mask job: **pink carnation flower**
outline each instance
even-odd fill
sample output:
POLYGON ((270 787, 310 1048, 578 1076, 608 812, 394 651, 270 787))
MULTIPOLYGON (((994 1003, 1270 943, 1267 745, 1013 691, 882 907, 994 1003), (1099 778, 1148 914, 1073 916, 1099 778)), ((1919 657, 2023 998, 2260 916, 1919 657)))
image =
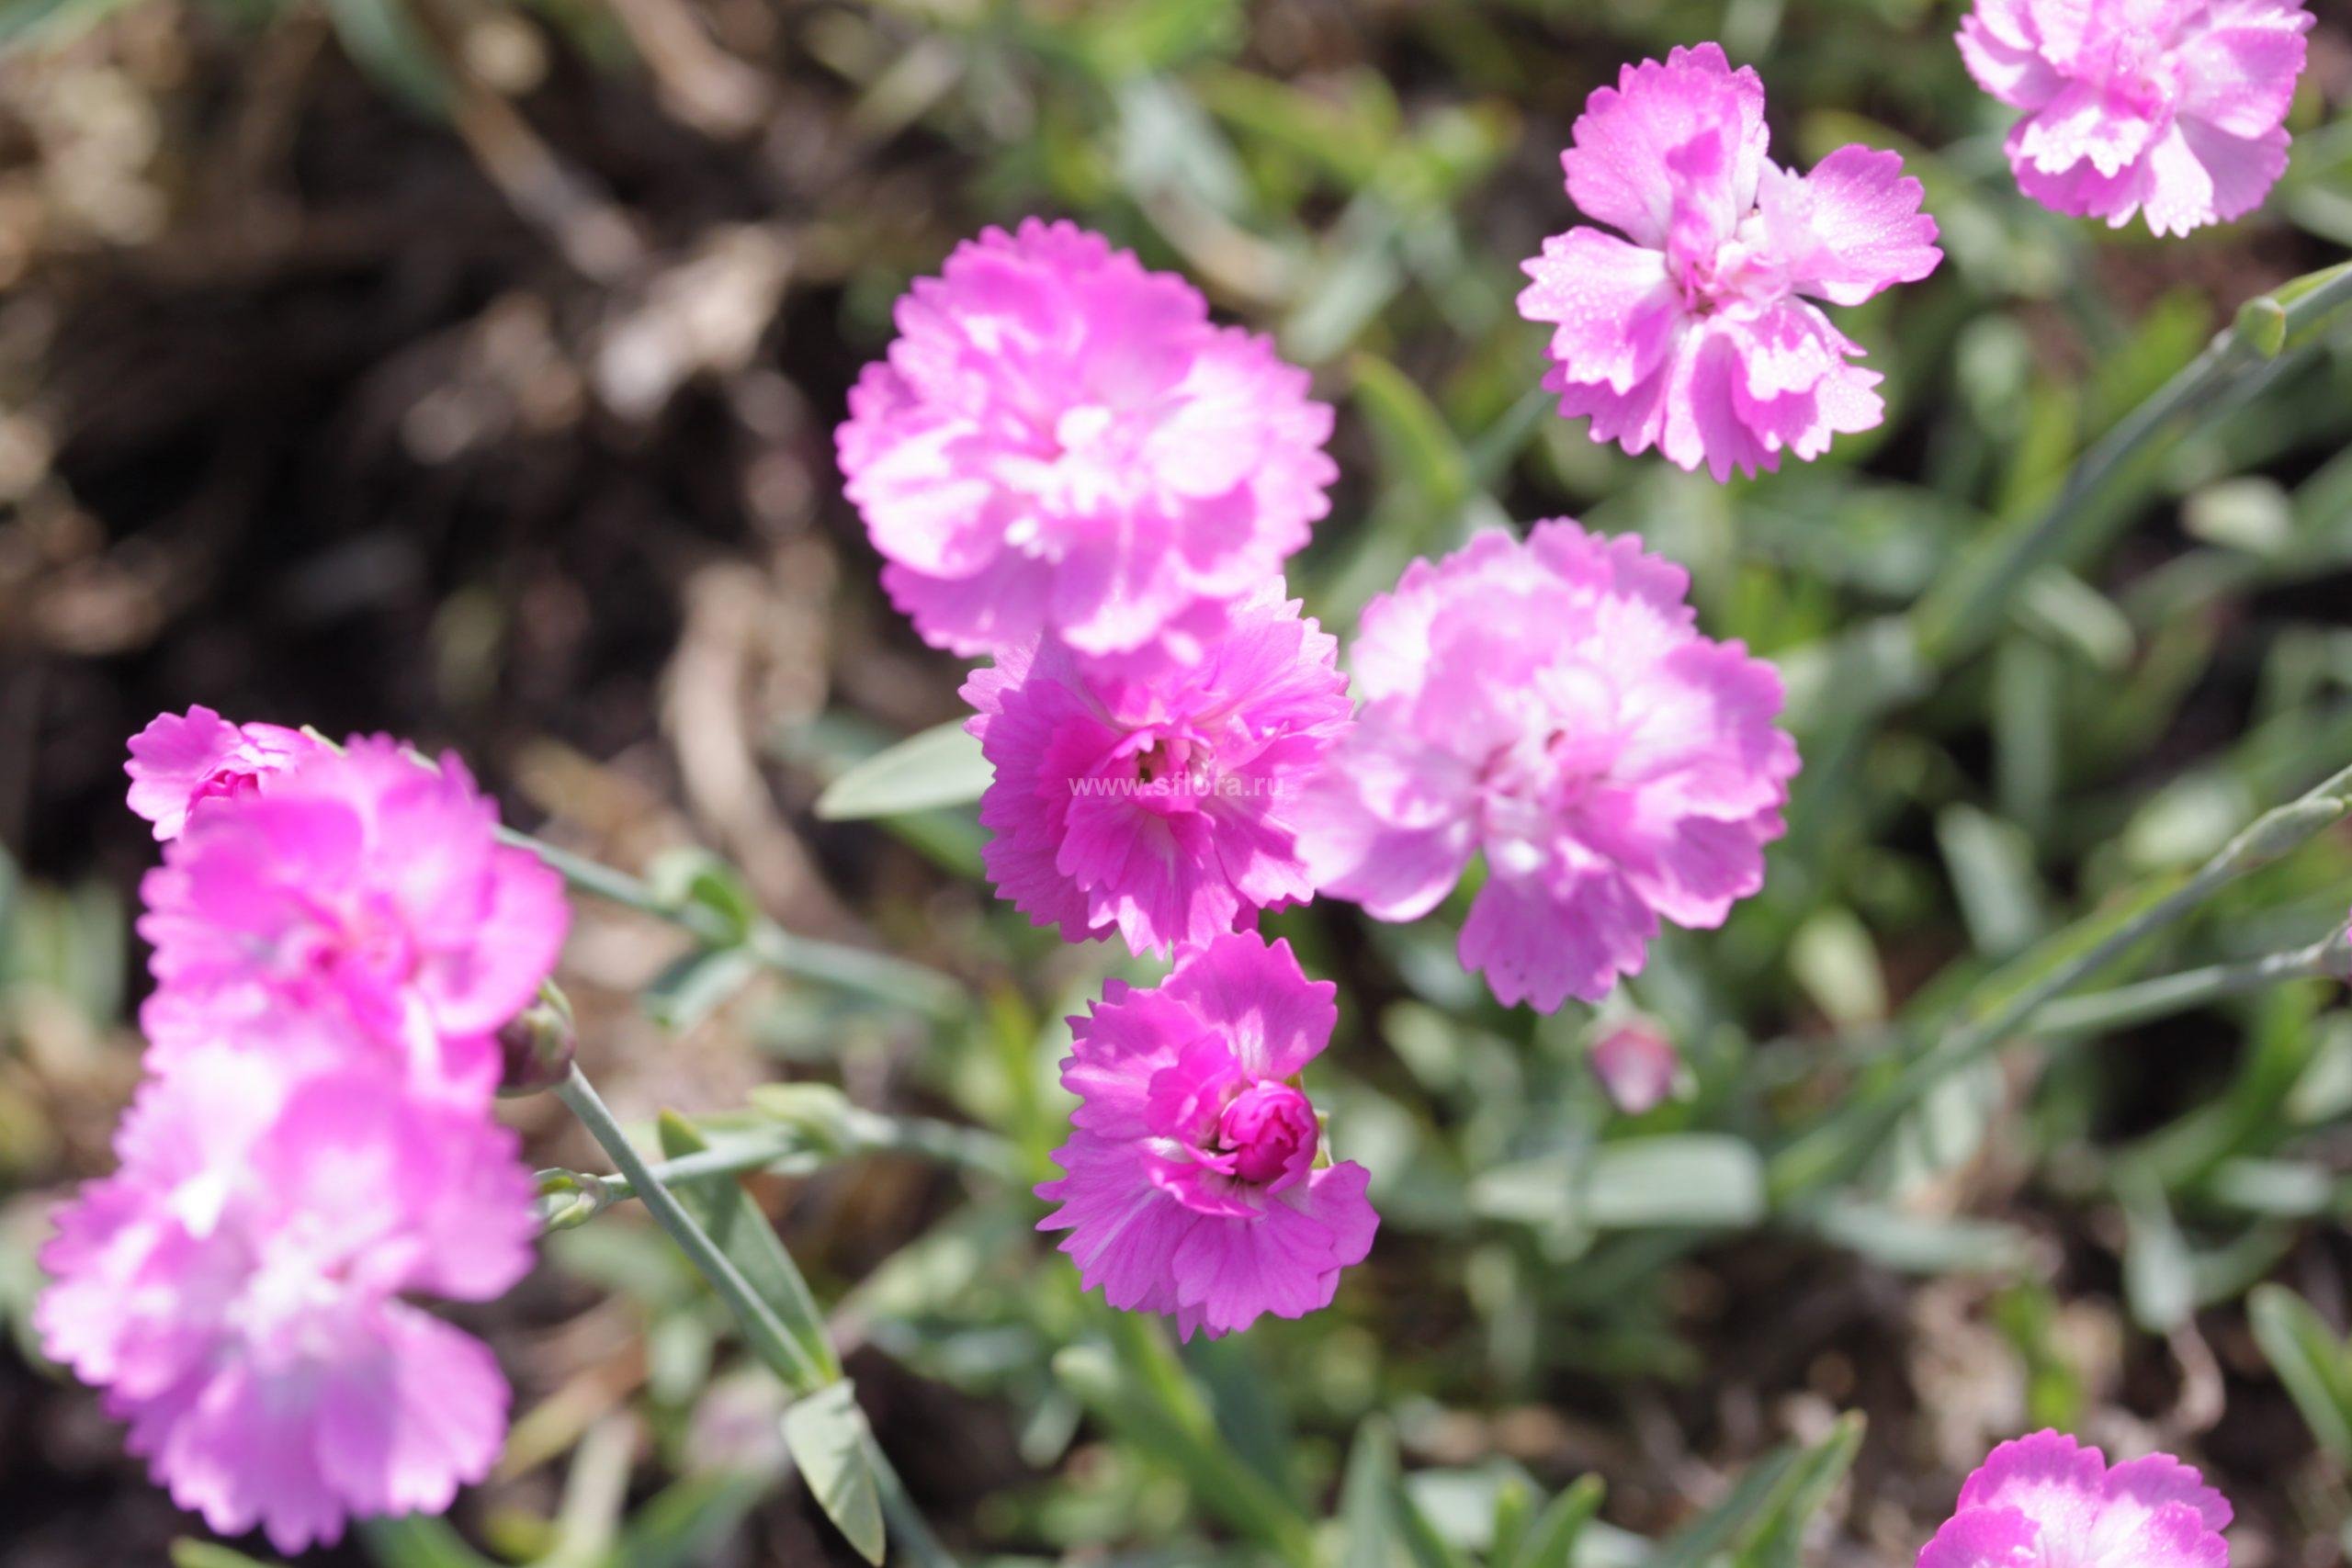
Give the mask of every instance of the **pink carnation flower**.
POLYGON ((1329 408, 1307 400, 1308 376, 1279 359, 1267 338, 1211 324, 1203 298, 1179 276, 1146 271, 1133 255, 1073 225, 1027 220, 1012 235, 992 228, 956 249, 939 278, 918 280, 896 310, 900 336, 854 388, 837 446, 848 490, 886 561, 883 585, 929 643, 975 656, 1022 645, 1049 629, 1090 657, 1163 652, 1187 662, 1201 656, 1222 626, 1221 605, 1276 574, 1324 512, 1336 468, 1321 449, 1333 423, 1329 408))
POLYGON ((1834 434, 1871 429, 1883 419, 1878 375, 1848 363, 1864 352, 1838 331, 1812 299, 1857 305, 1890 285, 1926 277, 1940 261, 1935 221, 1918 211, 1922 190, 1894 153, 1849 144, 1801 177, 1767 160, 1763 86, 1752 68, 1732 71, 1719 44, 1708 43, 1622 70, 1618 87, 1593 91, 1562 160, 1569 196, 1588 217, 1620 232, 1583 225, 1544 241, 1543 254, 1522 265, 1533 281, 1518 298, 1521 316, 1553 326, 1546 389, 1558 393, 1563 417, 1591 417, 1590 435, 1637 454, 1653 446, 1686 470, 1704 463, 1714 479, 1776 468, 1783 449, 1808 460, 1826 450, 1834 434))
POLYGON ((407 1057, 489 1089, 498 1071, 493 1032, 532 1000, 558 958, 569 919, 559 876, 531 853, 498 842, 496 812, 456 758, 425 766, 388 738, 356 738, 343 753, 325 749, 276 778, 267 791, 200 812, 141 885, 147 908, 138 930, 153 946, 150 967, 168 999, 153 1010, 159 1041, 218 1008, 217 1017, 251 1017, 286 1007, 328 1013, 407 1057))
POLYGON ((1485 973, 1498 999, 1553 1010, 1570 996, 1597 1001, 1621 975, 1638 972, 1661 919, 1690 928, 1713 928, 1764 880, 1763 846, 1783 831, 1780 812, 1799 758, 1776 721, 1783 687, 1771 665, 1695 630, 1681 569, 1643 553, 1635 537, 1603 538, 1561 520, 1538 525, 1525 543, 1491 531, 1435 565, 1419 560, 1364 612, 1351 656, 1362 705, 1357 724, 1298 807, 1300 843, 1319 891, 1356 901, 1381 920, 1412 920, 1435 907, 1482 850, 1487 873, 1459 938, 1462 962, 1485 973))
POLYGON ((1173 1314, 1182 1337, 1245 1329, 1263 1313, 1295 1318, 1330 1303, 1340 1271, 1366 1256, 1378 1221, 1365 1196, 1367 1171, 1354 1162, 1320 1166, 1320 1122, 1295 1077, 1325 1046, 1337 1015, 1332 984, 1307 981, 1285 942, 1269 947, 1254 933, 1227 933, 1187 953, 1158 988, 1138 992, 1114 979, 1086 1019, 1073 1019, 1074 1051, 1062 1064, 1062 1085, 1080 1097, 1069 1140, 1054 1156, 1066 1175, 1035 1190, 1060 1205, 1038 1228, 1069 1230, 1060 1247, 1076 1260, 1085 1288, 1101 1287, 1114 1307, 1173 1314))
POLYGON ((1963 59, 1981 87, 2001 102, 2026 111, 2005 144, 2016 176, 2025 193, 2061 214, 2100 217, 2118 229, 2142 211, 2154 234, 2182 234, 2210 222, 2235 218, 2257 207, 2286 166, 2290 137, 2283 126, 2307 52, 2302 34, 2314 21, 2299 0, 1979 0, 1957 36, 1963 59))
POLYGON ((280 773, 323 748, 301 732, 268 724, 232 725, 210 709, 198 705, 183 715, 162 714, 129 741, 130 809, 153 825, 154 839, 164 842, 179 837, 191 813, 209 802, 241 797, 257 791, 265 779, 280 773))
POLYGON ((104 1403, 176 1502, 229 1536, 260 1526, 281 1552, 339 1539, 346 1517, 446 1511, 458 1487, 485 1475, 503 1445, 510 1391, 484 1345, 400 1299, 408 1292, 473 1302, 497 1297, 531 1267, 532 1183, 511 1134, 456 1104, 413 1100, 379 1071, 358 1066, 306 1074, 261 1051, 213 1049, 194 1054, 146 1086, 117 1135, 121 1168, 62 1210, 40 1263, 53 1280, 33 1313, 44 1351, 106 1393, 104 1403))
POLYGON ((2221 1532, 2232 1519, 2231 1505, 2190 1466, 2161 1452, 2109 1468, 2099 1450, 2079 1447, 2072 1437, 2047 1430, 1996 1447, 1959 1493, 1957 1511, 1919 1554, 1917 1568, 2017 1568, 2020 1564, 2064 1564, 2067 1568, 2226 1568, 2229 1551, 2221 1532))
POLYGON ((1337 643, 1273 586, 1234 606, 1228 630, 1195 665, 1166 666, 1138 679, 1102 671, 1054 638, 1000 653, 995 668, 975 671, 963 693, 978 713, 968 724, 996 772, 980 807, 980 821, 995 832, 983 855, 996 887, 1040 925, 1058 922, 1072 940, 1118 931, 1138 954, 1206 942, 1257 909, 1312 896, 1291 831, 1291 810, 1303 784, 1351 718, 1345 680, 1335 668, 1337 643))

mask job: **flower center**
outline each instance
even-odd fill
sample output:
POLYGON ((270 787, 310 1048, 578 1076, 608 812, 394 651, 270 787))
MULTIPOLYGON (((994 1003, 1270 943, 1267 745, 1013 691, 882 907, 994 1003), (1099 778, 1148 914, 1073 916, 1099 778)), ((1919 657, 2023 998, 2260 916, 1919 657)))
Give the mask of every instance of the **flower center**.
POLYGON ((1320 1137, 1312 1105, 1300 1090, 1283 1082, 1261 1081, 1244 1089, 1227 1104, 1218 1120, 1215 1139, 1218 1151, 1232 1156, 1234 1175, 1240 1180, 1262 1186, 1302 1169, 1312 1160, 1320 1137))

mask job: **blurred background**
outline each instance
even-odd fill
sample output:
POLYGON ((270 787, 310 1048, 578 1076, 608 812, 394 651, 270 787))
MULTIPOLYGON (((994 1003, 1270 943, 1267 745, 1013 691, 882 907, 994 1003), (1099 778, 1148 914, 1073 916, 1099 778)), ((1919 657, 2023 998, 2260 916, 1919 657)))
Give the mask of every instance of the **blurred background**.
MULTIPOLYGON (((155 848, 121 804, 123 740, 162 708, 400 735, 463 750, 517 822, 583 854, 761 910, 795 934, 901 953, 966 983, 971 1012, 936 1021, 705 953, 656 919, 583 901, 567 965, 589 1065, 624 1114, 733 1112, 763 1083, 832 1083, 864 1109, 975 1124, 1009 1140, 1027 1180, 1060 1133, 1057 1022, 1120 964, 1032 930, 982 883, 970 807, 829 823, 812 802, 859 758, 958 713, 959 664, 921 646, 888 605, 831 456, 847 384, 888 340, 891 300, 982 223, 1068 214, 1197 281, 1223 317, 1269 331, 1340 410, 1336 503, 1291 581, 1337 630, 1406 563, 1485 524, 1573 513, 1688 562, 1705 626, 1781 661, 1807 765, 1768 887, 1720 933, 1670 937, 1606 1015, 1500 1010, 1451 959, 1458 907, 1406 929, 1318 906, 1272 922, 1341 987, 1342 1024, 1316 1086, 1341 1154, 1373 1168, 1383 1235, 1329 1312, 1182 1351, 1082 1302, 1020 1180, 822 1140, 750 1185, 827 1304, 880 1439, 943 1540, 967 1560, 1183 1565, 1265 1562, 1322 1530, 1359 1435, 1394 1433, 1420 1564, 1508 1561, 1512 1511, 1590 1474, 1609 1489, 1577 1561, 1623 1564, 1717 1506, 1776 1444, 1839 1442, 1841 1411, 1868 1417, 1856 1459, 1673 1561, 1908 1564, 1991 1441, 2037 1425, 2191 1457, 2236 1501, 2235 1568, 2342 1563, 2352 1419, 2352 1022, 2336 985, 2307 980, 2145 1023, 2014 1039, 1907 1098, 1893 1072, 1987 976, 2199 863, 2253 815, 2352 761, 2352 332, 2287 355, 2116 475, 2076 547, 2030 577, 1979 632, 1922 655, 1900 617, 2050 498, 2075 456, 2188 364, 2247 298, 2345 256, 2352 233, 2352 8, 2318 0, 2290 173, 2254 220, 2165 243, 2053 217, 2017 194, 1999 149, 2007 117, 1962 70, 1949 0, 934 0, 871 6, 727 0, 5 0, 0 20, 0 1560, 16 1568, 155 1562, 202 1529, 149 1485, 89 1394, 38 1363, 23 1322, 47 1203, 93 1173, 137 1072, 135 886, 155 848), (1888 380, 1887 423, 1779 477, 1723 487, 1596 446, 1531 400, 1544 334, 1514 315, 1519 261, 1571 221, 1556 160, 1586 94, 1631 60, 1711 37, 1766 77, 1775 157, 1804 166, 1849 140, 1902 150, 1945 234, 1939 273, 1840 317, 1888 380), (1613 1107, 1586 1058, 1596 1037, 1639 1011, 1680 1057, 1676 1096, 1636 1115, 1613 1107)), ((316 1562, 814 1564, 854 1560, 780 1467, 774 1388, 641 1213, 555 1235, 526 1287, 463 1320, 492 1339, 519 1392, 510 1452, 444 1537, 373 1532, 316 1562)), ((2352 906, 2352 838, 2331 832, 2133 955, 2110 982, 2312 942, 2352 906)), ((551 1103, 510 1105, 537 1163, 606 1168, 551 1103)))

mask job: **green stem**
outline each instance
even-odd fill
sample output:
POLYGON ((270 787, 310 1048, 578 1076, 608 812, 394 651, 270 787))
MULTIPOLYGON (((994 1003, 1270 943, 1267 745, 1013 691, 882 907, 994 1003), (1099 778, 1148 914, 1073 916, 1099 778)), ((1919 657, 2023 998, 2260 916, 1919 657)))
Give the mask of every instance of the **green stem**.
POLYGON ((2308 946, 2232 964, 2213 965, 2157 977, 2109 990, 2056 1000, 2041 1010, 2033 1022, 2036 1033, 2081 1034, 2103 1032, 2177 1014, 2230 997, 2299 979, 2343 977, 2346 952, 2341 938, 2331 938, 2308 946))
POLYGON ((1882 1095, 1833 1117, 1780 1151, 1771 1164, 1770 1187, 1776 1202, 1786 1203, 1838 1179, 1868 1156, 1910 1109, 1950 1075, 1990 1055, 2045 1006, 2118 960, 2144 939, 2179 920, 2239 877, 2278 860, 2352 810, 2352 769, 2347 767, 2295 800, 2266 813, 2231 840, 2181 886, 2150 904, 2071 959, 2049 967, 2031 982, 2009 990, 2004 977, 2047 961, 2033 952, 1982 984, 1960 1010, 1961 1026, 1911 1059, 1882 1095))
POLYGON ((554 1092, 596 1139, 660 1224, 729 1308, 752 1351, 797 1390, 812 1388, 827 1381, 822 1370, 812 1365, 792 1335, 707 1232, 689 1215, 655 1170, 637 1150, 576 1064, 554 1092))
MULTIPOLYGON (((778 1169, 792 1162, 794 1175, 814 1169, 832 1156, 875 1153, 903 1153, 922 1156, 1000 1179, 1015 1180, 1019 1172, 1018 1155, 1002 1141, 975 1129, 927 1119, 860 1114, 849 1143, 838 1147, 820 1146, 797 1129, 779 1129, 771 1136, 730 1137, 718 1147, 651 1164, 648 1170, 663 1187, 675 1188, 778 1169)), ((546 1225, 549 1230, 572 1228, 638 1195, 636 1184, 627 1177, 610 1177, 555 1168, 537 1173, 546 1225)))
POLYGON ((2190 417, 2222 400, 2255 377, 2270 373, 2282 353, 2300 353, 2335 310, 2352 301, 2352 263, 2301 278, 2240 311, 2239 326, 2219 335, 2206 350, 2092 446, 2070 469, 2057 495, 2034 521, 1995 540, 1940 591, 1929 593, 1917 609, 1919 645, 1932 664, 1948 664, 1983 646, 2007 615, 2021 582, 2045 563, 2077 553, 2092 541, 2142 459, 2190 417))
POLYGON ((871 951, 794 935, 764 917, 738 931, 723 915, 701 905, 666 900, 640 879, 514 830, 503 828, 501 837, 509 843, 535 853, 575 889, 670 921, 713 948, 742 947, 765 967, 787 976, 828 985, 941 1019, 959 1018, 967 1002, 966 991, 955 979, 933 969, 871 951))

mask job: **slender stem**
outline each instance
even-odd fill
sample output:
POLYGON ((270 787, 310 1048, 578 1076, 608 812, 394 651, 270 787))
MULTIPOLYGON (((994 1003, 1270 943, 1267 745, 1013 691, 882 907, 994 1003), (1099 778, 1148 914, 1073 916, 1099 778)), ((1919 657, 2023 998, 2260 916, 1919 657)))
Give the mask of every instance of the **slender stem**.
POLYGON ((720 913, 705 906, 665 899, 643 880, 510 829, 501 829, 503 840, 537 855, 575 889, 672 921, 712 947, 742 947, 765 967, 788 976, 820 982, 943 1019, 960 1017, 967 999, 964 989, 955 979, 935 970, 869 950, 796 936, 764 917, 740 931, 720 913))
MULTIPOLYGON (((1932 663, 1947 664, 1980 647, 2005 617, 2020 583, 2041 565, 2080 548, 2095 533, 2102 507, 2117 502, 2121 483, 2185 418, 2220 400, 2253 377, 2270 374, 2279 352, 2300 353, 2337 309, 2352 301, 2352 264, 2316 274, 2281 291, 2271 317, 2284 315, 2267 342, 2253 329, 2226 331, 2153 396, 2096 442, 2070 469, 2056 497, 2033 522, 1996 540, 1941 590, 1923 600, 1917 615, 1920 646, 1932 663)), ((2249 322, 2264 313, 2251 310, 2239 318, 2249 322)))
POLYGON ((2233 964, 2213 965, 2161 976, 2104 991, 2053 1001, 2034 1019, 2035 1032, 2050 1034, 2096 1033, 2170 1016, 2229 997, 2298 979, 2341 976, 2346 950, 2340 938, 2333 938, 2303 947, 2233 964))
MULTIPOLYGON (((820 1145, 799 1129, 779 1128, 765 1135, 731 1138, 707 1150, 651 1164, 648 1170, 663 1187, 674 1188, 792 1167, 796 1175, 817 1168, 837 1154, 902 1153, 918 1155, 1009 1181, 1019 1177, 1018 1156, 1003 1141, 976 1129, 924 1118, 897 1118, 859 1111, 842 1129, 849 1136, 839 1147, 820 1145)), ((635 1183, 626 1176, 607 1177, 557 1168, 537 1174, 548 1229, 569 1229, 587 1222, 612 1206, 639 1196, 635 1183)))
MULTIPOLYGON (((2347 767, 2295 800, 2266 813, 2231 840, 2186 882, 2131 917, 2089 947, 2012 991, 2003 984, 2018 964, 1988 978, 1960 1010, 1962 1025, 1912 1057, 1883 1094, 1828 1119, 1780 1151, 1771 1163, 1771 1190, 1777 1201, 1787 1202, 1835 1180, 1869 1155, 1929 1090, 1951 1074, 1988 1055, 2048 1004, 2116 961, 2143 940, 2179 920, 2233 881, 2287 854, 2352 810, 2352 769, 2347 767)), ((2038 957, 2030 953, 2018 964, 2031 966, 2038 957)))
POLYGON ((652 1168, 637 1150, 576 1064, 554 1092, 598 1141, 660 1224, 729 1306, 754 1353, 799 1393, 824 1382, 823 1371, 812 1365, 792 1335, 711 1237, 686 1212, 652 1168))

